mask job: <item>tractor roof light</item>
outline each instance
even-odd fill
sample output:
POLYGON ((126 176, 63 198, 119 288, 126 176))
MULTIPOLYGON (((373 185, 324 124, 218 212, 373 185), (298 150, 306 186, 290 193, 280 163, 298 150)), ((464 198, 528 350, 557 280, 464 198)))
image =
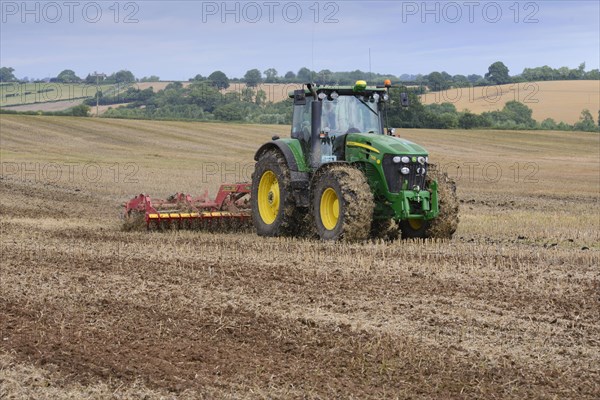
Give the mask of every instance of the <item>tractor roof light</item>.
POLYGON ((366 90, 367 85, 366 81, 362 80, 357 80, 353 88, 353 91, 356 92, 361 92, 366 90))
POLYGON ((384 82, 384 86, 387 88, 391 87, 391 80, 387 79, 384 82))

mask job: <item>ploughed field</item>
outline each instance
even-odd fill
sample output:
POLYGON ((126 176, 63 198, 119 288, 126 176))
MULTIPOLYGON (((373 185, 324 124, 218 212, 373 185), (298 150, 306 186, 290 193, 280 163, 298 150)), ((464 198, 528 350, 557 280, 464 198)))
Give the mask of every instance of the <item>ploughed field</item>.
POLYGON ((344 244, 280 238, 259 238, 254 233, 160 232, 121 232, 120 203, 143 191, 160 198, 177 191, 199 193, 204 186, 214 193, 221 182, 250 180, 253 152, 274 134, 287 135, 288 127, 271 126, 2 115, 0 122, 0 151, 2 170, 0 185, 0 398, 299 398, 555 398, 594 399, 600 397, 599 136, 593 133, 551 132, 403 130, 400 135, 426 146, 432 159, 456 179, 461 206, 459 228, 451 242, 421 242, 406 241, 344 244))

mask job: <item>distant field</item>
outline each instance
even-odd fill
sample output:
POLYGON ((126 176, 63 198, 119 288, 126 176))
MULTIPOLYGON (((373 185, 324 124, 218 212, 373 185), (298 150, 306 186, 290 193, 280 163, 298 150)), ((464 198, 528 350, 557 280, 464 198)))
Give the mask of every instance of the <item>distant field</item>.
MULTIPOLYGON (((84 98, 94 97, 97 89, 95 85, 79 84, 45 83, 30 83, 24 84, 14 83, 0 85, 0 107, 5 107, 21 105, 27 105, 31 108, 20 109, 14 108, 23 111, 34 111, 38 110, 47 111, 54 111, 67 108, 81 103, 84 98), (55 102, 61 102, 60 106, 38 105, 33 105, 37 103, 52 103, 55 102)), ((100 90, 104 92, 105 94, 115 90, 115 85, 100 85, 100 90)))
MULTIPOLYGON (((540 122, 546 118, 552 118, 558 122, 563 121, 571 124, 578 121, 582 109, 588 109, 596 119, 600 106, 600 81, 566 81, 536 82, 496 86, 453 89, 441 92, 428 93, 421 96, 421 100, 425 104, 452 102, 460 112, 466 109, 476 113, 501 109, 507 101, 516 100, 524 103, 533 110, 533 118, 540 122)), ((84 98, 94 97, 96 90, 95 85, 43 83, 41 84, 12 84, 0 86, 0 106, 20 111, 59 111, 81 103, 84 98)), ((277 102, 287 99, 289 92, 300 87, 300 84, 272 84, 262 83, 253 90, 262 90, 266 93, 267 101, 277 102)), ((152 87, 155 92, 164 89, 171 81, 159 82, 138 82, 128 86, 143 90, 152 87)), ((221 93, 240 92, 247 87, 245 83, 233 83, 221 93)), ((101 89, 106 95, 118 89, 113 85, 102 85, 101 89)), ((100 115, 107 110, 107 106, 100 109, 100 115)), ((181 82, 185 87, 191 82, 181 82)), ((114 108, 123 104, 110 105, 114 108)))
POLYGON ((562 121, 571 124, 578 121, 582 110, 588 108, 596 120, 600 106, 600 80, 591 80, 589 81, 553 81, 512 84, 498 86, 452 89, 440 92, 428 93, 421 96, 422 103, 427 104, 449 102, 454 104, 458 111, 468 110, 477 113, 502 109, 505 103, 512 100, 520 101, 533 110, 533 118, 539 122, 547 118, 551 118, 558 122, 562 121))
MULTIPOLYGON (((300 84, 263 83, 262 83, 252 89, 255 91, 262 90, 266 93, 267 101, 274 102, 278 102, 287 99, 289 91, 300 88, 300 84)), ((155 92, 165 89, 167 85, 174 82, 160 81, 162 82, 143 82, 135 83, 133 86, 143 90, 152 87, 155 92)), ((248 86, 245 83, 231 82, 229 88, 222 90, 221 93, 230 93, 235 92, 242 93, 240 92, 248 86)), ((192 82, 181 82, 184 87, 189 86, 192 82)))

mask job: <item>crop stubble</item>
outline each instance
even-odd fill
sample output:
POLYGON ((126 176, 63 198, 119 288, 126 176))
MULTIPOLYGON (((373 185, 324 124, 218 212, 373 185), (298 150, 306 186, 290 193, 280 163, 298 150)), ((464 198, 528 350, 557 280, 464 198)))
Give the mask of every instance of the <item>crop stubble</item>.
MULTIPOLYGON (((216 234, 197 232, 121 232, 116 217, 118 201, 125 199, 126 184, 96 185, 81 181, 50 184, 5 176, 0 182, 0 216, 2 260, 0 287, 0 395, 10 398, 50 397, 57 398, 156 397, 208 398, 219 397, 494 398, 597 398, 600 393, 598 230, 597 182, 572 181, 580 190, 576 197, 551 187, 561 185, 561 170, 554 177, 541 167, 542 182, 531 190, 502 180, 494 186, 468 181, 458 182, 462 221, 452 242, 413 242, 338 244, 301 240, 259 238, 252 234, 216 234)), ((32 147, 23 154, 11 135, 11 124, 18 123, 52 136, 53 119, 2 119, 2 160, 44 160, 44 150, 32 147)), ((473 141, 474 133, 456 131, 444 139, 435 131, 415 131, 424 142, 432 141, 432 152, 448 147, 443 156, 454 159, 459 153, 451 147, 457 140, 473 141)), ((579 161, 593 157, 594 148, 563 165, 593 176, 598 165, 587 171, 579 161)), ((177 125, 184 137, 206 128, 200 124, 177 125)), ((265 134, 251 132, 246 157, 265 134)), ((493 149, 483 131, 478 154, 493 149)), ((165 161, 161 168, 166 176, 176 171, 176 165, 165 161)), ((72 146, 69 155, 85 158, 85 148, 72 146)), ((510 146, 512 137, 498 134, 497 144, 510 146)), ((115 135, 99 145, 111 147, 119 132, 106 125, 115 135)), ((166 127, 143 123, 149 135, 166 127)), ((572 139, 597 141, 597 137, 582 135, 572 139)), ((106 158, 118 158, 117 151, 106 150, 106 158)), ((170 137, 164 151, 179 142, 170 137)), ((554 156, 549 147, 539 159, 554 156)), ((143 174, 140 186, 151 183, 143 174)), ((102 125, 89 125, 91 133, 102 125)))

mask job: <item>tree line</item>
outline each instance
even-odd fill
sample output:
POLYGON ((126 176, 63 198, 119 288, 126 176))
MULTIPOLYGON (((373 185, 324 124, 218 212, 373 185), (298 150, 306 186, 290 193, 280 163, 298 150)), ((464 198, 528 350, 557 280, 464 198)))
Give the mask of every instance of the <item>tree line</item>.
MULTIPOLYGON (((206 76, 198 74, 188 81, 210 81, 219 89, 227 89, 232 82, 243 83, 250 87, 255 87, 262 83, 301 83, 312 82, 325 85, 351 85, 357 80, 366 79, 370 82, 382 82, 388 78, 394 83, 418 86, 422 92, 427 90, 434 91, 444 90, 455 87, 482 86, 537 81, 560 80, 600 80, 600 71, 596 69, 586 71, 585 61, 576 68, 563 67, 557 68, 546 66, 531 68, 526 68, 519 74, 511 76, 509 69, 501 60, 490 65, 483 75, 476 74, 464 75, 458 74, 452 75, 444 71, 434 71, 425 75, 419 74, 415 75, 403 74, 399 76, 392 74, 371 73, 359 70, 343 72, 334 72, 328 69, 324 69, 317 72, 302 66, 297 72, 291 71, 281 74, 274 68, 269 68, 261 72, 258 68, 249 69, 242 78, 230 78, 223 71, 217 70, 206 76)), ((109 75, 97 78, 99 82, 106 84, 160 81, 159 77, 154 75, 138 78, 129 70, 120 70, 109 75)), ((84 78, 78 77, 73 70, 67 69, 60 72, 56 77, 48 78, 49 82, 94 84, 98 81, 94 73, 90 73, 84 78)), ((43 80, 19 79, 14 75, 14 67, 0 67, 0 82, 26 82, 43 80)))

